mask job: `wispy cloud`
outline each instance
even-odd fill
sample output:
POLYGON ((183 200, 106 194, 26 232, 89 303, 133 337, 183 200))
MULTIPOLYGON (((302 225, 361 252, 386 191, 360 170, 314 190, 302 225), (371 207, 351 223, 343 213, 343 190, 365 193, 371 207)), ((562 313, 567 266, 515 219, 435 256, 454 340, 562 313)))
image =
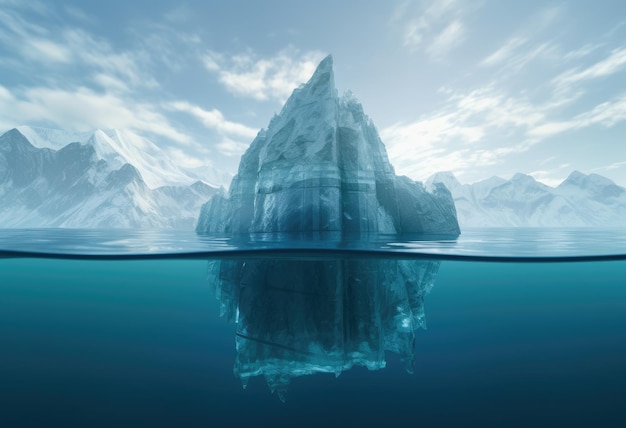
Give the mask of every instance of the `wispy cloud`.
POLYGON ((605 167, 605 169, 610 170, 619 168, 626 167, 626 161, 624 162, 619 162, 613 163, 605 167))
MULTIPOLYGON (((0 67, 18 67, 17 71, 28 76, 32 80, 17 87, 2 86, 0 92, 0 115, 5 128, 19 124, 42 123, 67 129, 118 128, 139 131, 167 139, 178 144, 189 145, 192 141, 189 135, 178 130, 169 120, 160 105, 142 101, 142 97, 136 92, 140 89, 154 89, 159 86, 153 76, 144 52, 114 49, 108 42, 81 28, 57 23, 43 26, 30 15, 23 13, 19 2, 0 0, 5 5, 10 6, 0 11, 0 44, 4 45, 5 59, 0 67)), ((79 19, 84 14, 80 9, 71 8, 64 11, 79 19)), ((48 12, 42 4, 34 10, 39 14, 48 12)))
POLYGON ((43 87, 31 87, 19 92, 13 92, 7 88, 0 86, 0 117, 7 123, 3 124, 5 128, 18 124, 42 122, 59 125, 72 130, 107 129, 112 128, 129 129, 167 138, 180 144, 189 144, 193 139, 176 129, 165 116, 152 105, 139 102, 129 102, 129 100, 110 93, 100 93, 85 87, 78 87, 73 90, 43 87))
MULTIPOLYGON (((548 81, 547 90, 534 97, 524 91, 511 94, 506 86, 497 86, 497 82, 493 81, 482 87, 467 92, 447 90, 448 100, 443 106, 413 122, 396 124, 383 129, 381 135, 388 147, 390 156, 401 173, 423 178, 438 170, 455 170, 461 175, 467 171, 502 161, 504 157, 525 152, 535 145, 561 134, 595 126, 610 128, 626 120, 626 91, 602 102, 577 104, 575 110, 567 110, 584 92, 584 87, 575 95, 561 90, 565 82, 583 84, 594 79, 621 71, 626 61, 626 53, 619 49, 610 52, 606 57, 584 67, 579 67, 574 71, 561 72, 558 77, 548 81), (574 115, 568 111, 578 111, 574 115)), ((510 55, 509 52, 523 46, 521 42, 512 43, 508 41, 496 56, 491 56, 493 65, 510 55)), ((528 54, 528 50, 514 53, 522 56, 528 54)), ((530 51, 537 49, 529 44, 530 51)), ((569 53, 563 52, 562 58, 569 53)))
POLYGON ((142 69, 142 56, 137 52, 115 50, 106 40, 101 40, 84 30, 75 27, 59 26, 42 26, 27 19, 15 10, 8 9, 0 11, 0 44, 15 58, 20 58, 19 62, 5 58, 6 65, 18 64, 25 73, 28 67, 35 67, 30 74, 41 73, 41 65, 55 67, 46 74, 49 79, 56 75, 51 71, 56 70, 59 82, 67 79, 67 73, 61 73, 62 70, 69 72, 92 73, 96 75, 106 75, 123 80, 135 86, 156 86, 156 82, 151 75, 142 69))
POLYGON ((41 15, 45 15, 49 13, 49 9, 44 2, 38 0, 34 0, 26 2, 19 0, 0 0, 0 5, 17 9, 22 10, 32 11, 41 15))
MULTIPOLYGON (((558 136, 592 127, 610 128, 626 121, 626 85, 615 84, 613 94, 607 96, 597 91, 596 81, 623 73, 626 69, 626 49, 621 45, 608 50, 616 42, 601 35, 596 39, 587 39, 584 45, 572 48, 570 39, 559 39, 552 30, 567 14, 567 10, 559 7, 540 10, 532 19, 513 30, 511 35, 467 72, 474 80, 484 81, 469 87, 455 89, 448 85, 440 93, 446 97, 439 107, 413 121, 393 124, 382 129, 381 136, 388 148, 390 157, 399 172, 421 180, 440 170, 452 170, 460 176, 476 177, 481 168, 497 165, 510 165, 513 158, 553 139, 558 136)), ((434 39, 433 33, 442 34, 443 25, 436 26, 446 17, 448 24, 458 18, 452 10, 453 1, 431 4, 407 27, 406 44, 426 51, 434 39)), ((550 183, 556 183, 563 171, 550 175, 545 167, 533 175, 550 183)), ((397 22, 411 7, 404 5, 403 15, 394 17, 397 22)), ((622 167, 618 161, 616 168, 622 167)))
POLYGON ((520 130, 531 128, 544 120, 543 114, 536 111, 527 100, 511 98, 489 86, 466 94, 451 94, 446 105, 440 109, 413 122, 396 124, 381 130, 381 137, 388 147, 390 158, 400 173, 423 179, 435 172, 443 170, 452 170, 460 176, 468 171, 497 163, 502 157, 523 150, 520 146, 520 130), (493 145, 494 134, 502 139, 500 144, 493 145), (518 140, 518 144, 510 143, 518 140))
POLYGON ((595 125, 599 125, 608 128, 614 126, 618 123, 626 120, 626 93, 614 99, 600 104, 599 104, 592 109, 583 113, 577 115, 568 120, 556 121, 548 121, 534 128, 529 130, 529 135, 543 139, 562 133, 585 128, 595 125))
POLYGON ((241 156, 249 146, 249 142, 236 141, 229 138, 225 138, 216 144, 216 149, 221 153, 226 156, 235 157, 241 156))
POLYGON ((178 101, 167 104, 166 108, 187 113, 199 120, 209 129, 216 131, 220 134, 249 139, 254 138, 258 131, 243 124, 226 120, 222 112, 216 109, 206 110, 200 107, 184 101, 178 101))
POLYGON ((444 56, 454 48, 461 44, 463 42, 465 34, 465 30, 464 26, 460 20, 454 20, 444 28, 442 32, 435 36, 432 42, 425 51, 433 58, 439 58, 444 56))
POLYGON ((231 56, 211 51, 207 52, 203 57, 203 64, 209 72, 217 74, 219 82, 228 90, 234 94, 263 101, 270 100, 284 101, 296 87, 308 80, 319 62, 325 55, 318 51, 301 52, 294 48, 288 48, 281 51, 273 57, 263 58, 251 51, 231 56))
POLYGON ((612 51, 609 56, 591 65, 584 68, 576 68, 565 71, 553 79, 553 83, 559 88, 568 88, 572 85, 583 81, 595 79, 612 75, 623 70, 626 65, 626 48, 619 48, 612 51))
POLYGON ((29 37, 24 40, 25 44, 23 54, 31 59, 42 62, 63 63, 70 63, 72 59, 72 51, 63 45, 43 38, 29 37))
POLYGON ((491 54, 481 62, 481 65, 488 66, 492 66, 499 65, 511 58, 518 49, 520 47, 524 45, 528 41, 522 37, 513 37, 506 42, 506 43, 491 54))
POLYGON ((422 2, 418 5, 403 3, 396 10, 392 19, 392 24, 401 27, 404 45, 412 50, 423 49, 427 56, 434 60, 442 58, 465 41, 467 34, 467 30, 464 21, 465 16, 475 4, 470 7, 468 2, 454 0, 437 0, 433 2, 422 2))

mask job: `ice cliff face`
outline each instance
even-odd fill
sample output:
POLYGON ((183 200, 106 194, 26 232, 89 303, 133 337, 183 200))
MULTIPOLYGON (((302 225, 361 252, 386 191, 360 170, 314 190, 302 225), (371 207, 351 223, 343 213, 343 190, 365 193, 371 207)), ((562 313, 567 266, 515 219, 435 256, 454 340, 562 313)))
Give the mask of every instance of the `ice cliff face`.
POLYGON ((334 85, 332 57, 328 56, 319 65, 309 82, 294 91, 279 115, 273 118, 267 129, 259 133, 241 160, 238 172, 231 184, 229 194, 218 194, 203 206, 196 229, 198 233, 317 232, 338 232, 343 234, 394 233, 460 234, 454 205, 451 195, 443 185, 434 185, 431 193, 421 184, 404 177, 396 176, 374 125, 364 112, 360 103, 350 94, 339 97, 334 85))

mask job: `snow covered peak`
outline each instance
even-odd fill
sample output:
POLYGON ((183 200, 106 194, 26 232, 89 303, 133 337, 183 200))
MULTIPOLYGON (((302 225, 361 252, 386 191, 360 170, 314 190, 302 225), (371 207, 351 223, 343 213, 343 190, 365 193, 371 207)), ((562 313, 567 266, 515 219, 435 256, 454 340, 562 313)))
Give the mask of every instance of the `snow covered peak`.
POLYGON ((615 186, 616 184, 611 180, 607 178, 600 175, 594 173, 587 175, 578 171, 574 171, 569 175, 567 179, 563 181, 559 187, 571 185, 584 188, 592 187, 596 187, 615 186))
POLYGON ((185 186, 191 184, 199 179, 215 187, 226 182, 230 178, 230 174, 224 174, 207 166, 202 170, 183 167, 174 163, 162 149, 151 141, 131 131, 115 129, 103 130, 99 129, 83 132, 76 132, 28 126, 20 126, 15 129, 24 136, 33 147, 40 148, 47 148, 57 151, 71 143, 76 142, 94 147, 97 159, 106 161, 110 167, 117 169, 128 163, 136 168, 147 185, 152 189, 163 186, 185 186))
POLYGON ((16 128, 21 134, 25 136, 32 145, 38 148, 49 148, 54 150, 58 150, 70 143, 77 142, 83 143, 91 136, 92 132, 77 132, 29 126, 18 126, 16 128))
POLYGON ((594 173, 586 175, 575 170, 571 175, 558 186, 557 190, 562 193, 567 195, 576 194, 584 194, 594 199, 605 200, 612 198, 618 198, 626 194, 626 189, 616 184, 610 179, 594 173))
POLYGON ((581 172, 576 170, 575 170, 558 186, 561 187, 571 185, 580 186, 587 176, 581 172))
POLYGON ((526 174, 520 173, 516 173, 511 179, 511 181, 518 182, 526 182, 524 183, 536 182, 536 180, 531 176, 526 174))

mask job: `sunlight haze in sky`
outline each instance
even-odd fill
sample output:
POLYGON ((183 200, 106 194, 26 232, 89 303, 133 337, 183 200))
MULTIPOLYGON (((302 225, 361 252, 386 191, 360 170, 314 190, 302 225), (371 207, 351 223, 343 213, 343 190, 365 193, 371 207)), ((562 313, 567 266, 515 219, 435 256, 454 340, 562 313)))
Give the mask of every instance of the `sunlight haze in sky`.
POLYGON ((473 182, 496 175, 509 179, 516 172, 528 173, 547 184, 556 185, 574 170, 602 174, 626 186, 626 1, 527 2, 447 0, 429 1, 187 1, 67 1, 49 2, 0 0, 0 132, 22 124, 73 130, 124 128, 143 135, 165 149, 172 159, 187 166, 209 165, 235 173, 240 157, 255 136, 279 110, 293 89, 308 79, 318 63, 326 54, 333 54, 338 92, 352 90, 376 125, 397 172, 422 181, 436 171, 452 170, 462 182, 473 182))

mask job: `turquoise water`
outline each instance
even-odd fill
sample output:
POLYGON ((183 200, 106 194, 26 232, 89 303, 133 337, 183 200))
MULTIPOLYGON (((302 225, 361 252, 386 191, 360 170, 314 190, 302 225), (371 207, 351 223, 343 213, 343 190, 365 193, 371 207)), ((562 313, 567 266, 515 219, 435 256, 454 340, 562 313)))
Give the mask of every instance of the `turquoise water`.
MULTIPOLYGON (((0 263, 0 426, 419 426, 626 426, 626 260, 620 260, 624 234, 598 231, 576 238, 576 231, 502 231, 496 236, 480 230, 465 235, 467 240, 415 241, 340 245, 360 252, 329 251, 327 243, 242 245, 222 240, 198 240, 186 235, 118 235, 94 231, 81 241, 78 232, 21 232, 4 232, 0 241, 5 256, 0 263), (252 255, 265 262, 341 264, 354 263, 376 264, 382 257, 392 262, 429 263, 424 254, 438 266, 434 285, 423 301, 427 329, 417 329, 414 338, 414 362, 411 375, 397 352, 385 352, 386 367, 371 371, 357 364, 339 375, 323 373, 293 377, 282 402, 262 377, 251 377, 246 390, 233 372, 241 332, 235 323, 220 315, 224 296, 217 300, 211 268, 218 259, 238 262, 252 255), (480 255, 483 259, 438 259, 434 255, 480 255), (119 257, 133 253, 160 257, 142 260, 119 257), (97 255, 92 259, 68 259, 79 254, 97 255), (268 247, 283 251, 260 257, 268 247), (584 261, 571 257, 612 256, 584 261), (14 254, 14 249, 26 252, 28 256, 14 254)), ((298 301, 313 301, 304 294, 298 301)))

